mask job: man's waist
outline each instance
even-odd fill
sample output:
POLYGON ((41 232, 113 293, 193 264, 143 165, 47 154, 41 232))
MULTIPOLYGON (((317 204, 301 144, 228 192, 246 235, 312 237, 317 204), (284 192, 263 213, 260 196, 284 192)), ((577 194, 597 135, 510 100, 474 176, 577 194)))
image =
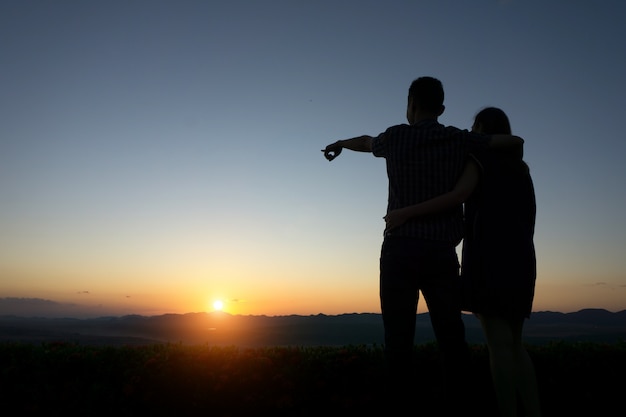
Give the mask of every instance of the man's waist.
POLYGON ((416 224, 408 223, 388 231, 384 231, 384 237, 421 239, 421 240, 441 242, 456 245, 460 243, 463 237, 463 222, 462 221, 452 224, 442 225, 438 224, 434 225, 429 225, 432 227, 426 227, 422 224, 416 224))

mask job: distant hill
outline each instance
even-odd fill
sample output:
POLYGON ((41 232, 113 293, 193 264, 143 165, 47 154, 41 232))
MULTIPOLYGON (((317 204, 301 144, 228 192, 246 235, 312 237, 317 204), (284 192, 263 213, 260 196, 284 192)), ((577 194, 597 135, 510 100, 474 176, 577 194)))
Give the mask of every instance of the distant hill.
MULTIPOLYGON (((308 346, 383 345, 383 328, 380 314, 368 313, 358 313, 334 315, 245 316, 214 312, 207 313, 169 314, 157 316, 140 316, 102 317, 93 319, 41 318, 9 316, 0 316, 0 342, 19 342, 36 343, 57 341, 72 342, 89 345, 136 345, 162 343, 204 344, 215 345, 235 345, 245 347, 272 346, 308 346)), ((600 309, 585 309, 574 313, 544 312, 534 312, 525 327, 525 340, 531 344, 543 344, 558 340, 569 341, 586 341, 602 343, 614 343, 626 340, 626 310, 615 313, 600 309)), ((428 313, 417 314, 415 344, 428 343, 434 341, 428 313)), ((478 321, 472 314, 464 314, 467 338, 470 343, 484 343, 484 338, 478 321)))

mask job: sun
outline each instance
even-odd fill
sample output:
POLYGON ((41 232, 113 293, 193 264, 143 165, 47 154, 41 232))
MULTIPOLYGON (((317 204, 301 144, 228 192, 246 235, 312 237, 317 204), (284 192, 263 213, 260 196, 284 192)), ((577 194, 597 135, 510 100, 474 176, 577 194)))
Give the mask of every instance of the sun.
POLYGON ((213 307, 215 311, 219 311, 223 310, 224 306, 224 304, 222 300, 215 300, 213 303, 213 307))

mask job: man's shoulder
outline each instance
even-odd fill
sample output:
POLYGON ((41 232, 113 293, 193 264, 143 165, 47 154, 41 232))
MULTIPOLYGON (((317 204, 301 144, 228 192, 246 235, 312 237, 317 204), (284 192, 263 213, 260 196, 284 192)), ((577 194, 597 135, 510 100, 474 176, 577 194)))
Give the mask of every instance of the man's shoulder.
POLYGON ((385 133, 388 133, 397 131, 401 130, 410 129, 411 127, 411 125, 405 124, 396 124, 398 125, 393 125, 389 127, 386 129, 385 133))
POLYGON ((441 129, 451 133, 457 133, 470 132, 466 129, 462 129, 458 127, 451 125, 440 125, 440 127, 441 129))
POLYGON ((410 125, 406 124, 402 124, 389 127, 386 132, 388 135, 410 135, 419 137, 423 136, 431 138, 433 137, 454 136, 462 136, 470 133, 468 130, 459 128, 455 126, 447 125, 442 124, 435 120, 427 120, 410 125))
POLYGON ((476 143, 481 145, 487 142, 487 137, 472 132, 455 126, 442 124, 436 120, 423 120, 412 124, 399 124, 390 127, 376 139, 381 142, 385 139, 395 142, 397 140, 402 142, 406 140, 421 142, 430 142, 434 140, 442 141, 442 145, 454 143, 463 143, 468 142, 472 144, 476 143))

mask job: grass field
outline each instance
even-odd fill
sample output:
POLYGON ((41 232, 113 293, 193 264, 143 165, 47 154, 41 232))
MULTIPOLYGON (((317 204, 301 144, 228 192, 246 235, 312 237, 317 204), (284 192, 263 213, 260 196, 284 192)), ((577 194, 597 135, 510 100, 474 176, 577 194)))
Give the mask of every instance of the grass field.
MULTIPOLYGON (((312 416, 332 414, 348 416, 378 415, 382 397, 384 365, 381 347, 352 346, 336 347, 270 347, 251 349, 174 344, 118 347, 91 347, 68 343, 26 344, 0 343, 0 393, 3 409, 13 410, 13 415, 78 416, 251 416, 258 415, 287 416, 312 416)), ((611 415, 622 406, 622 397, 626 391, 626 343, 609 344, 556 342, 542 346, 527 346, 536 366, 545 417, 565 417, 611 415)), ((434 344, 416 345, 414 391, 416 413, 438 410, 440 403, 438 392, 439 358, 434 344)), ((466 385, 472 401, 468 406, 481 410, 481 416, 495 416, 494 405, 486 346, 472 344, 472 362, 466 385)))

